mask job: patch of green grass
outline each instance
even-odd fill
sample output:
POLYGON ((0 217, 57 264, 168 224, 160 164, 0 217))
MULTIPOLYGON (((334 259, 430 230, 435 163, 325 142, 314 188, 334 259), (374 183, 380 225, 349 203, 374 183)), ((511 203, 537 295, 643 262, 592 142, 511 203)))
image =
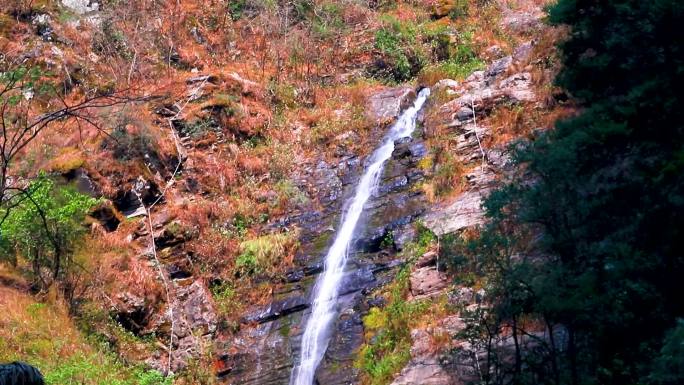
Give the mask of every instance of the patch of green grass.
POLYGON ((67 312, 60 303, 37 302, 30 295, 11 289, 0 287, 0 325, 0 363, 18 360, 27 362, 37 367, 44 374, 47 385, 172 385, 173 379, 164 377, 158 372, 144 368, 126 365, 111 351, 109 345, 93 335, 86 334, 77 328, 67 312))
POLYGON ((411 79, 420 69, 426 62, 426 56, 418 38, 418 27, 412 23, 403 22, 391 16, 385 15, 380 19, 384 26, 375 33, 375 48, 384 53, 387 68, 381 69, 379 75, 400 82, 411 79))
POLYGON ((240 276, 245 276, 272 271, 276 267, 284 263, 291 253, 298 245, 298 237, 299 233, 296 229, 288 232, 269 234, 261 236, 257 238, 246 240, 240 243, 241 254, 237 257, 235 265, 236 269, 240 276))
POLYGON ((475 50, 473 40, 473 31, 464 31, 457 34, 457 40, 456 44, 441 42, 441 39, 435 40, 441 45, 440 49, 444 52, 442 56, 446 56, 446 60, 444 60, 424 68, 421 74, 423 76, 430 72, 435 72, 439 73, 441 77, 462 80, 473 72, 485 68, 485 62, 479 58, 475 50))
POLYGON ((218 311, 223 315, 230 314, 240 307, 240 303, 236 296, 236 292, 235 288, 232 283, 228 282, 224 282, 223 284, 217 285, 211 287, 211 291, 218 311))
POLYGON ((400 371, 410 359, 411 338, 410 331, 416 321, 428 308, 428 302, 409 302, 405 300, 409 289, 409 268, 404 267, 398 274, 396 279, 388 288, 387 305, 381 308, 376 307, 372 308, 363 320, 366 337, 366 343, 361 347, 354 366, 362 371, 366 383, 373 385, 384 385, 390 383, 394 374, 400 371))
POLYGON ((283 179, 276 184, 275 187, 280 196, 286 200, 291 204, 296 206, 299 205, 306 205, 309 201, 309 197, 290 180, 288 179, 283 179))
POLYGON ((165 377, 158 371, 139 368, 133 369, 127 369, 111 356, 98 354, 86 355, 80 352, 71 356, 65 361, 59 363, 51 370, 45 372, 45 381, 47 385, 81 384, 104 385, 173 385, 173 377, 165 377), (121 375, 122 371, 126 375, 121 375))

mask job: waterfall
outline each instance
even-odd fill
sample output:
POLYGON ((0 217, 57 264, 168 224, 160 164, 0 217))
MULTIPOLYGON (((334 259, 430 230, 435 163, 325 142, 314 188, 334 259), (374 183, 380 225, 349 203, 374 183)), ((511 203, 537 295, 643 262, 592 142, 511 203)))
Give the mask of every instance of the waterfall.
POLYGON ((314 288, 314 294, 311 314, 309 318, 302 338, 300 364, 293 370, 290 383, 294 385, 312 385, 315 371, 327 347, 330 336, 329 328, 337 313, 336 305, 339 287, 342 282, 345 267, 356 227, 366 203, 377 188, 384 164, 392 155, 395 141, 410 136, 415 128, 418 113, 430 93, 430 89, 426 88, 419 92, 418 96, 413 105, 402 113, 384 138, 382 144, 370 157, 370 163, 361 178, 353 196, 348 203, 348 207, 342 218, 340 226, 335 239, 324 260, 325 267, 323 273, 319 277, 314 288))

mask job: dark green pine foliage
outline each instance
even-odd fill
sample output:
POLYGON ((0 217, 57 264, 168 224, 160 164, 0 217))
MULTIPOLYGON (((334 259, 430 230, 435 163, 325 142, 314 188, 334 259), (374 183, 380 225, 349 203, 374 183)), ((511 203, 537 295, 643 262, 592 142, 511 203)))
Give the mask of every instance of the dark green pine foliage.
MULTIPOLYGON (((684 384, 682 319, 684 306, 684 0, 561 0, 549 10, 551 23, 569 25, 572 33, 561 46, 563 69, 556 80, 583 106, 580 115, 557 123, 556 128, 525 144, 519 145, 515 157, 526 173, 509 185, 493 193, 485 205, 493 222, 481 240, 480 255, 491 255, 482 244, 492 240, 491 232, 514 238, 507 223, 513 223, 517 233, 542 233, 535 247, 544 258, 513 258, 520 263, 489 263, 500 273, 494 281, 494 300, 500 318, 517 319, 529 314, 543 319, 559 331, 555 349, 532 359, 533 352, 523 352, 517 357, 547 367, 532 374, 523 372, 537 370, 526 362, 509 371, 513 383, 586 384, 684 384)), ((519 241, 497 241, 509 245, 519 241)))

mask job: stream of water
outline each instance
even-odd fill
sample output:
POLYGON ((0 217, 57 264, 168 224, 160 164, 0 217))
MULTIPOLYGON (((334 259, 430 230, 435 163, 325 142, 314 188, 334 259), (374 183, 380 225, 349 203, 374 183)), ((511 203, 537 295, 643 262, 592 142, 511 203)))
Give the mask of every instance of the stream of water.
POLYGON ((353 196, 350 200, 335 239, 326 256, 324 262, 325 267, 323 272, 319 277, 314 288, 314 297, 312 303, 312 311, 305 328, 302 339, 300 364, 293 369, 290 385, 312 385, 316 368, 320 362, 327 347, 330 337, 330 325, 337 315, 337 301, 339 289, 357 225, 365 205, 378 186, 380 177, 385 163, 391 156, 395 146, 395 141, 410 136, 413 132, 416 126, 417 115, 430 93, 430 89, 426 88, 420 91, 413 105, 402 113, 384 138, 381 146, 372 154, 367 168, 361 178, 353 196))

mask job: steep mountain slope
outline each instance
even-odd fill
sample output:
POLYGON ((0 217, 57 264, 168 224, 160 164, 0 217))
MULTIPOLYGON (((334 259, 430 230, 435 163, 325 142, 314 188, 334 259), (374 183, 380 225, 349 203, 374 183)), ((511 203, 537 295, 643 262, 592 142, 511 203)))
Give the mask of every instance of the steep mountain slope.
MULTIPOLYGON (((112 355, 110 371, 121 372, 121 383, 143 383, 147 368, 176 376, 176 383, 287 383, 297 354, 311 290, 347 199, 365 165, 366 159, 394 118, 411 103, 419 86, 434 89, 415 135, 397 146, 385 169, 379 191, 364 212, 364 227, 345 279, 341 313, 317 377, 320 383, 454 383, 469 362, 439 360, 454 343, 442 336, 460 331, 459 308, 479 297, 467 289, 455 290, 434 253, 445 233, 465 234, 482 222, 481 197, 506 175, 509 142, 549 127, 557 117, 573 111, 550 85, 557 66, 553 45, 561 32, 542 24, 541 2, 362 2, 161 2, 13 1, 0 6, 0 63, 4 75, 34 67, 36 82, 51 86, 45 94, 33 93, 37 83, 26 83, 19 94, 29 120, 89 97, 119 92, 133 99, 119 105, 90 108, 84 116, 61 116, 6 166, 8 186, 27 187, 44 171, 55 181, 57 190, 68 187, 98 199, 86 221, 91 228, 71 243, 60 274, 45 272, 57 253, 42 243, 41 260, 34 250, 7 245, 2 282, 24 282, 11 295, 68 308, 80 330, 74 330, 78 344, 98 344, 112 355)), ((15 345, 0 345, 0 359, 53 360, 70 356, 66 351, 40 358, 30 350, 17 355, 15 345)), ((49 377, 92 362, 78 359, 44 367, 49 377)), ((86 378, 84 383, 100 383, 106 379, 86 378)))

